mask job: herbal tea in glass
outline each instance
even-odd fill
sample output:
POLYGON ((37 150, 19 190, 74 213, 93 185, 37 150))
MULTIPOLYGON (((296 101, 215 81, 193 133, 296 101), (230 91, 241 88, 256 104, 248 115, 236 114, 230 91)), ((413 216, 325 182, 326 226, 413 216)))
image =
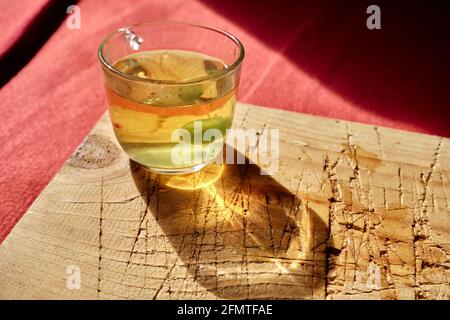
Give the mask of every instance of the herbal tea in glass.
POLYGON ((239 41, 231 35, 217 30, 174 22, 155 22, 122 29, 107 38, 100 48, 100 58, 103 67, 110 117, 116 137, 124 150, 133 160, 159 173, 186 173, 196 171, 216 158, 224 142, 226 132, 231 126, 236 100, 243 49, 239 41), (130 33, 141 39, 138 50, 130 44, 130 33), (112 49, 111 41, 116 42, 119 49, 112 49), (207 132, 216 132, 211 137, 207 132), (215 49, 214 45, 213 40, 218 41, 215 49))

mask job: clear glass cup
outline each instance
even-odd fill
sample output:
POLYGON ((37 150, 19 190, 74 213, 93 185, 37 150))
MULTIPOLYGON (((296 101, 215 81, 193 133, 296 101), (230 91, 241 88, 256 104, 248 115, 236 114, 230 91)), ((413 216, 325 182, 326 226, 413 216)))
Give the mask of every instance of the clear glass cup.
POLYGON ((102 67, 109 108, 109 113, 115 134, 121 146, 131 159, 157 173, 170 174, 192 173, 199 170, 212 161, 220 154, 225 142, 227 129, 231 128, 244 53, 244 47, 237 38, 227 32, 208 27, 173 21, 159 21, 143 23, 122 28, 109 34, 100 45, 98 55, 102 67))

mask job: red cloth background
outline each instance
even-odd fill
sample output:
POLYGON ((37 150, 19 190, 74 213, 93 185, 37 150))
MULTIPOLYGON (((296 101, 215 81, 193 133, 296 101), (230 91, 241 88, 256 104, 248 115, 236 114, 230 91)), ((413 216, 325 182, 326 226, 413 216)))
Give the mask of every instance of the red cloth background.
POLYGON ((30 23, 50 1, 51 0, 21 0, 19 1, 0 1, 0 17, 2 37, 0 37, 0 56, 2 56, 20 37, 25 32, 26 28, 30 23))
MULTIPOLYGON (((100 41, 112 30, 122 26, 149 20, 173 19, 211 25, 230 31, 241 39, 246 49, 240 92, 240 101, 273 107, 421 132, 450 136, 450 129, 447 123, 450 113, 448 109, 449 67, 448 14, 440 7, 432 7, 422 2, 413 5, 408 0, 382 3, 382 30, 371 31, 366 28, 366 8, 371 3, 347 1, 332 2, 304 1, 268 2, 167 0, 163 1, 109 0, 105 1, 83 0, 79 4, 81 8, 81 30, 69 30, 64 22, 26 66, 0 90, 0 113, 2 121, 0 128, 0 240, 4 239, 18 220, 106 109, 105 100, 96 53, 100 41)), ((21 34, 17 21, 27 21, 30 12, 13 10, 18 14, 1 14, 0 19, 1 27, 17 26, 7 34, 21 34)), ((0 50, 4 50, 7 42, 2 39, 0 50)))

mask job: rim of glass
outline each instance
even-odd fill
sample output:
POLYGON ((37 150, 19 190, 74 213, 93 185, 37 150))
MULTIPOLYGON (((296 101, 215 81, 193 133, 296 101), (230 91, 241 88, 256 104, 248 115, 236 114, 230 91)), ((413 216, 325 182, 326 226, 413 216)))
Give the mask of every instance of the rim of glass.
POLYGON ((148 21, 120 28, 109 33, 100 44, 98 51, 98 56, 101 63, 108 70, 121 77, 135 81, 147 82, 157 84, 194 84, 209 80, 214 80, 222 77, 234 71, 243 61, 245 53, 244 47, 238 38, 226 31, 212 27, 174 20, 158 20, 156 21, 148 21), (127 74, 115 68, 109 63, 106 60, 103 53, 105 46, 111 38, 128 30, 135 28, 154 24, 177 24, 209 30, 218 33, 231 39, 239 48, 239 56, 231 65, 212 76, 208 76, 185 80, 162 80, 143 78, 138 77, 127 74))

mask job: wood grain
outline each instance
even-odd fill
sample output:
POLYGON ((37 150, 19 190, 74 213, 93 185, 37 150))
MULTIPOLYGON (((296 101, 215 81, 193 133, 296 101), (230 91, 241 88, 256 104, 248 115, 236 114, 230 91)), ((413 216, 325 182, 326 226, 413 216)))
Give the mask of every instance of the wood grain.
POLYGON ((101 299, 185 299, 251 298, 278 299, 448 299, 450 292, 450 143, 448 139, 335 120, 242 104, 238 104, 234 127, 280 130, 280 165, 278 173, 272 176, 261 175, 257 164, 212 166, 198 174, 181 177, 157 176, 132 163, 116 144, 107 115, 104 116, 23 217, 0 247, 0 298, 101 299), (68 289, 66 271, 71 265, 80 268, 81 289, 68 289))

